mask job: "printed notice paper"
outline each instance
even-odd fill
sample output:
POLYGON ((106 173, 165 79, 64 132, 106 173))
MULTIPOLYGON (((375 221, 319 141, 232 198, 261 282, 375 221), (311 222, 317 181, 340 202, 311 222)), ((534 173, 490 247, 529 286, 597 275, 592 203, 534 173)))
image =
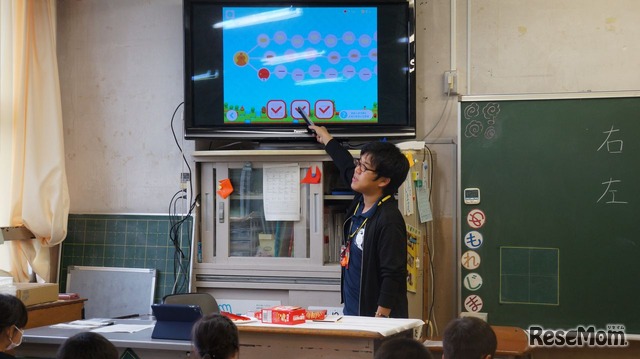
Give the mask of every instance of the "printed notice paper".
POLYGON ((432 184, 428 182, 429 178, 428 177, 429 170, 427 162, 424 162, 423 164, 421 181, 422 185, 416 189, 416 193, 420 223, 424 223, 433 220, 430 200, 430 188, 432 184))
POLYGON ((263 198, 265 219, 268 221, 298 221, 300 218, 300 169, 298 164, 289 164, 269 165, 265 164, 263 168, 263 198))

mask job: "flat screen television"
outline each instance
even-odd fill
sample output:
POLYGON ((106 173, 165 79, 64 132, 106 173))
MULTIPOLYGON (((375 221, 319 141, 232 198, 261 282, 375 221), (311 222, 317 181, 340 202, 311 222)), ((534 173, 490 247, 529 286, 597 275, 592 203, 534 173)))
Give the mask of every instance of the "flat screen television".
POLYGON ((183 0, 185 67, 185 98, 184 121, 186 138, 290 140, 309 138, 303 116, 297 111, 298 107, 316 124, 326 126, 335 138, 415 138, 416 128, 415 104, 414 31, 414 13, 408 2, 375 0, 353 1, 247 1, 183 0))

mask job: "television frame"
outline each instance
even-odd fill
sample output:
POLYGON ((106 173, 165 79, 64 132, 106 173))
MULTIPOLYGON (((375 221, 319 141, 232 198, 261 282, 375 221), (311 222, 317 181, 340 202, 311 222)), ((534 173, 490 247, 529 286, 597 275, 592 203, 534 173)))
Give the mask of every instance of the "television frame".
MULTIPOLYGON (((196 124, 194 104, 194 84, 193 77, 196 73, 194 66, 194 35, 192 27, 192 11, 202 4, 219 6, 244 7, 351 7, 371 7, 398 6, 405 7, 406 15, 406 43, 405 47, 407 64, 402 69, 405 80, 401 81, 406 91, 399 99, 403 105, 393 105, 406 107, 406 115, 403 120, 392 119, 393 123, 388 122, 391 115, 385 113, 382 123, 368 124, 364 123, 350 124, 323 123, 316 118, 311 119, 319 125, 326 126, 334 137, 340 139, 414 139, 416 135, 416 95, 415 50, 415 14, 411 2, 396 0, 338 1, 334 0, 310 1, 301 0, 289 2, 278 1, 208 0, 183 0, 184 52, 184 137, 189 140, 206 139, 283 141, 296 140, 308 140, 310 136, 304 123, 286 123, 262 125, 250 124, 228 125, 219 120, 225 115, 220 112, 220 119, 204 126, 196 124)), ((378 100, 381 106, 395 101, 397 91, 391 95, 382 88, 386 83, 378 83, 378 100)), ((216 99, 219 103, 225 100, 216 99)), ((223 83, 225 75, 221 75, 223 83)), ((378 13, 378 20, 382 15, 378 13)))

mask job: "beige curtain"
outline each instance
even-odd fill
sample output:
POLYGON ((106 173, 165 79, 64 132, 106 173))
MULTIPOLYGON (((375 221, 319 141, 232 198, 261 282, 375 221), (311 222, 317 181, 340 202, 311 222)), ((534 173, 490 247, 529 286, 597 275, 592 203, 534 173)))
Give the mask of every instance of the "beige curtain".
POLYGON ((66 236, 69 207, 69 196, 65 169, 60 92, 56 54, 56 33, 55 0, 2 0, 1 27, 3 31, 11 31, 7 37, 4 33, 1 39, 12 39, 1 43, 3 60, 0 77, 2 94, 2 122, 6 122, 5 116, 10 116, 11 135, 10 164, 3 163, 4 173, 10 174, 8 201, 9 224, 13 226, 24 225, 38 237, 31 241, 12 241, 8 244, 11 272, 17 281, 27 281, 29 277, 29 264, 33 271, 46 281, 54 281, 57 273, 50 271, 50 247, 60 243, 66 236), (11 78, 11 86, 6 85, 7 78, 11 78), (11 69, 11 76, 6 74, 7 67, 11 69), (5 104, 10 104, 10 109, 5 111, 5 104))

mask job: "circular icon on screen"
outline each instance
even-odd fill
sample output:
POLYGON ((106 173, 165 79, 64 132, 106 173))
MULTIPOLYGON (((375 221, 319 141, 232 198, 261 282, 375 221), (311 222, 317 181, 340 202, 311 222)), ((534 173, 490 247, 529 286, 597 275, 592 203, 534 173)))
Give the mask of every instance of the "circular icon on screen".
POLYGON ((227 110, 226 116, 227 120, 232 122, 237 120, 238 119, 238 115, 236 111, 234 110, 229 110, 228 112, 227 110))

